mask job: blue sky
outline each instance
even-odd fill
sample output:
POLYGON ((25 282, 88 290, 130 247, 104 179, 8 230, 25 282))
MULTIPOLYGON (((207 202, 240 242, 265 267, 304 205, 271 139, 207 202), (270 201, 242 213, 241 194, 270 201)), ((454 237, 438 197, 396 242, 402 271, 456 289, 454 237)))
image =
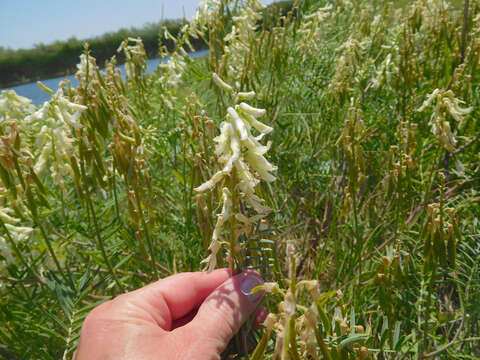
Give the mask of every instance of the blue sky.
MULTIPOLYGON (((73 36, 79 39, 100 35, 106 32, 115 31, 123 27, 128 28, 134 26, 139 27, 146 23, 159 21, 163 14, 166 19, 182 18, 184 13, 187 18, 191 18, 195 13, 199 0, 0 0, 0 46, 16 49, 21 48, 28 48, 40 43, 48 44, 57 40, 65 40, 73 36)), ((272 3, 274 0, 262 0, 264 4, 272 3)))

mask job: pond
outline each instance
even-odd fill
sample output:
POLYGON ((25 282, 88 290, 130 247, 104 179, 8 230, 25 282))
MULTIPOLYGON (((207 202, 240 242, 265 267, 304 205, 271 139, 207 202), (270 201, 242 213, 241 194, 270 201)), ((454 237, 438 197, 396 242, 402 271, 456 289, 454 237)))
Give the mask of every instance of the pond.
MULTIPOLYGON (((4 90, 13 90, 20 95, 31 99, 33 104, 37 106, 50 99, 50 95, 39 88, 36 81, 29 83, 15 86, 3 89, 0 89, 0 92, 4 90)), ((59 82, 63 80, 69 80, 73 87, 78 86, 78 81, 73 74, 42 80, 42 83, 55 92, 58 90, 59 82)), ((169 58, 163 59, 156 58, 154 59, 147 60, 147 68, 146 73, 149 74, 157 70, 158 64, 161 62, 167 62, 169 58)), ((208 49, 189 53, 190 58, 196 58, 204 56, 208 53, 208 49)), ((116 67, 122 70, 122 77, 125 76, 124 66, 123 64, 116 67)))

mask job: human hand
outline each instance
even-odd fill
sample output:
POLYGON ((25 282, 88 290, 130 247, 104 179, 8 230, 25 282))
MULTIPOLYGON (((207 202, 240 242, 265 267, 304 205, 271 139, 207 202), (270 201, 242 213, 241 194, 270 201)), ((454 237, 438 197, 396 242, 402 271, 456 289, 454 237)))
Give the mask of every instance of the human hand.
POLYGON ((230 277, 228 269, 222 269, 207 273, 200 272, 190 273, 182 273, 165 278, 142 288, 119 296, 95 308, 87 317, 83 325, 77 351, 73 359, 78 360, 117 359, 139 360, 164 359, 172 360, 186 359, 205 360, 218 359, 230 340, 255 309, 261 300, 264 292, 250 293, 254 287, 263 284, 263 280, 257 273, 249 271, 230 277))

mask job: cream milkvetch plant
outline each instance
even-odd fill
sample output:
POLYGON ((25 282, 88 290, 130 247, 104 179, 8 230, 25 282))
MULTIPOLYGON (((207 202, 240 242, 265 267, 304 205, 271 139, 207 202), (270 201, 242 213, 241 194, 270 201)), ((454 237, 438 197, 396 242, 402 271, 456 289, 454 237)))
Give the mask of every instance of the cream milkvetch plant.
POLYGON ((215 72, 212 79, 222 90, 232 95, 235 105, 228 108, 226 117, 220 126, 220 135, 213 139, 216 144, 215 153, 222 168, 218 171, 207 181, 197 187, 195 191, 200 193, 212 189, 218 184, 225 180, 222 189, 222 210, 217 219, 209 248, 210 254, 204 261, 209 272, 216 266, 218 252, 223 244, 229 244, 229 261, 233 271, 235 254, 239 249, 236 238, 254 223, 269 213, 271 209, 264 204, 264 200, 255 194, 255 188, 260 181, 271 182, 277 179, 270 173, 278 169, 264 157, 271 145, 270 140, 265 146, 260 143, 264 136, 274 129, 257 120, 266 114, 266 110, 253 107, 242 101, 254 99, 255 92, 235 92, 231 86, 223 81, 215 72), (256 214, 250 218, 240 210, 239 201, 245 202, 252 208, 256 214), (222 241, 221 234, 224 224, 230 221, 230 242, 222 241), (236 220, 241 225, 240 230, 236 230, 232 222, 236 220), (255 136, 251 133, 254 129, 260 134, 255 136))
MULTIPOLYGON (((52 94, 52 99, 45 103, 35 112, 25 118, 25 121, 37 124, 42 124, 40 130, 36 136, 35 141, 36 148, 40 150, 39 155, 35 162, 34 167, 35 173, 39 174, 43 172, 47 165, 52 160, 50 169, 53 180, 64 189, 64 177, 68 174, 73 174, 70 164, 70 158, 74 152, 75 131, 84 127, 81 123, 80 118, 82 114, 88 107, 72 102, 64 96, 62 87, 54 94, 52 94)), ((50 88, 46 90, 51 92, 50 88)))
POLYGON ((327 6, 320 8, 311 14, 304 16, 305 21, 301 23, 300 28, 297 30, 300 35, 297 47, 297 50, 303 54, 302 61, 305 61, 309 56, 313 56, 319 51, 320 45, 322 42, 322 26, 324 22, 328 17, 332 8, 331 4, 327 5, 327 6))
POLYGON ((14 217, 14 209, 7 207, 0 207, 0 221, 4 227, 4 230, 9 233, 5 236, 0 236, 0 256, 3 256, 8 264, 14 263, 13 253, 10 246, 9 241, 13 241, 15 243, 21 243, 29 239, 30 236, 34 229, 30 227, 26 226, 22 226, 18 225, 21 219, 14 217))
POLYGON ((222 4, 221 0, 201 0, 199 3, 198 9, 196 13, 191 22, 190 28, 194 30, 197 35, 203 35, 207 29, 209 24, 214 20, 222 4))
POLYGON ((224 41, 226 44, 222 60, 225 67, 225 72, 227 72, 237 83, 243 75, 245 68, 249 66, 244 60, 249 58, 250 44, 255 38, 257 29, 257 24, 262 17, 260 12, 265 6, 258 0, 248 0, 242 8, 238 16, 232 18, 233 22, 231 32, 225 36, 224 41))
POLYGON ((123 51, 126 59, 125 64, 125 70, 127 79, 132 80, 141 75, 146 69, 146 62, 147 56, 141 38, 137 38, 129 37, 121 43, 117 51, 119 53, 123 51))
POLYGON ((31 100, 25 97, 18 95, 15 91, 11 90, 6 90, 1 92, 0 97, 0 123, 6 122, 19 118, 23 118, 35 110, 35 106, 31 102, 31 100))
POLYGON ((433 103, 435 103, 435 107, 429 122, 432 132, 437 138, 444 148, 450 151, 454 151, 456 143, 455 135, 452 132, 450 124, 447 120, 447 114, 450 114, 456 121, 461 122, 464 116, 468 114, 472 111, 473 107, 465 108, 461 108, 460 105, 465 103, 457 98, 451 90, 437 89, 428 95, 422 106, 416 111, 422 112, 433 103))
MULTIPOLYGON (((19 133, 28 133, 30 129, 29 123, 25 120, 35 109, 30 100, 17 94, 12 90, 5 90, 0 95, 0 128, 1 132, 0 141, 0 166, 5 173, 10 172, 14 173, 15 169, 15 162, 12 156, 12 151, 20 152, 16 146, 20 143, 17 141, 19 133)), ((7 264, 15 263, 13 255, 16 251, 12 251, 14 244, 19 243, 23 243, 29 239, 34 229, 31 227, 20 224, 21 220, 18 215, 24 210, 19 199, 21 197, 22 189, 19 185, 11 184, 12 188, 8 189, 0 185, 0 257, 4 258, 7 264), (11 190, 15 186, 15 191, 11 190)), ((29 156, 31 151, 26 151, 29 156)))

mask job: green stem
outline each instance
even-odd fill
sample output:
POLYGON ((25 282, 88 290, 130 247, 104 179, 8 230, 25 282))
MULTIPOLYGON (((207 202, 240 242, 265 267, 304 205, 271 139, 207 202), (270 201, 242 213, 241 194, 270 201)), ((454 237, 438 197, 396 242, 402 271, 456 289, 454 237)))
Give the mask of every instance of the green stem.
POLYGON ((106 252, 103 242, 103 240, 100 235, 101 231, 99 227, 93 205, 91 201, 91 195, 88 183, 86 176, 83 159, 81 159, 80 163, 82 179, 85 187, 86 196, 87 212, 89 215, 91 212, 91 216, 95 230, 95 239, 96 237, 98 247, 99 247, 105 262, 110 273, 115 282, 121 291, 124 292, 125 290, 123 286, 118 279, 116 275, 109 259, 106 252))
POLYGON ((40 230, 42 236, 52 258, 59 272, 64 279, 74 288, 74 284, 72 279, 67 277, 63 270, 62 269, 60 264, 53 249, 51 242, 46 233, 38 218, 35 216, 33 216, 33 220, 40 230))
POLYGON ((31 268, 16 245, 15 241, 14 241, 9 232, 2 219, 0 219, 0 224, 4 230, 7 236, 7 239, 10 243, 14 251, 21 261, 25 267, 29 270, 36 276, 37 276, 35 272, 31 268))
POLYGON ((112 277, 119 288, 122 292, 126 292, 123 286, 120 282, 116 275, 110 260, 107 255, 104 245, 103 240, 100 235, 100 229, 96 217, 92 202, 91 202, 89 189, 87 187, 87 206, 89 207, 92 214, 92 217, 95 230, 95 236, 97 240, 98 247, 100 248, 102 255, 109 271, 112 277))
POLYGON ((159 279, 159 276, 157 268, 155 265, 154 250, 152 240, 150 236, 149 230, 147 226, 141 206, 140 200, 140 196, 138 190, 138 189, 135 185, 134 190, 135 196, 139 213, 144 230, 147 241, 147 243, 150 253, 150 257, 152 269, 156 278, 159 279))

